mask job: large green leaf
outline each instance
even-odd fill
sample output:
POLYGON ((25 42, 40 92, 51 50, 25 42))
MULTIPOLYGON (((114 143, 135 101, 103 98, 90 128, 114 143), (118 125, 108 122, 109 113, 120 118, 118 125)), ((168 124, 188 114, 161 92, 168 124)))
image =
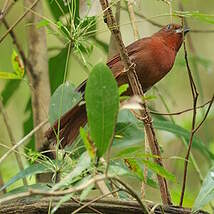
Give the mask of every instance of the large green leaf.
POLYGON ((48 63, 49 65, 49 75, 51 90, 51 95, 56 90, 59 85, 63 83, 65 71, 66 60, 67 56, 68 50, 67 48, 64 48, 55 56, 49 59, 48 63))
POLYGON ((81 94, 75 91, 75 87, 74 85, 67 82, 58 87, 54 93, 51 98, 49 109, 49 120, 52 125, 57 119, 58 119, 65 113, 69 110, 76 104, 81 100, 81 94))
MULTIPOLYGON (((189 142, 190 132, 187 130, 178 125, 174 124, 170 121, 156 120, 155 118, 153 125, 154 123, 154 127, 160 130, 163 130, 174 134, 178 136, 184 137, 184 139, 188 142, 189 142)), ((214 159, 214 154, 210 151, 209 150, 203 143, 199 137, 194 136, 193 141, 193 147, 194 147, 204 154, 207 158, 208 155, 211 159, 214 159)))
POLYGON ((93 68, 88 80, 86 87, 86 91, 85 96, 87 113, 89 126, 90 134, 97 148, 97 153, 99 157, 103 155, 108 147, 108 146, 111 141, 113 137, 116 121, 119 105, 119 94, 117 85, 116 81, 113 76, 111 71, 104 63, 99 63, 93 68))
POLYGON ((214 199, 214 168, 212 168, 208 173, 205 179, 204 180, 203 184, 199 193, 194 203, 193 208, 194 211, 198 210, 210 202, 214 199))
POLYGON ((42 164, 34 164, 21 171, 13 177, 5 184, 0 188, 0 192, 1 191, 7 188, 14 183, 19 180, 24 178, 28 176, 31 176, 37 174, 46 172, 50 172, 52 171, 50 167, 49 169, 46 165, 42 164))

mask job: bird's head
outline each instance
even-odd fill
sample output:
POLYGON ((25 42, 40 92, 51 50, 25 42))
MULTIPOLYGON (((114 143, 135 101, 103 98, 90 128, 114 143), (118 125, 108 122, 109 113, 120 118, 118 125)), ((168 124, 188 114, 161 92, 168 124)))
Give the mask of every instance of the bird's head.
POLYGON ((168 46, 176 51, 178 51, 181 45, 182 45, 183 39, 187 32, 189 32, 189 30, 188 28, 184 28, 180 25, 176 24, 169 24, 165 26, 159 31, 155 34, 153 35, 156 36, 161 37, 167 45, 168 46))

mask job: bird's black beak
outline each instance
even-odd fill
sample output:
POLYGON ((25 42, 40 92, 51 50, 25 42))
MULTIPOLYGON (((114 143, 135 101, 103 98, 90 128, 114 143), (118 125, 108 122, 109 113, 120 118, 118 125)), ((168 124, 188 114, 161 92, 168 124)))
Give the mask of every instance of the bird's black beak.
POLYGON ((185 36, 190 30, 190 29, 186 27, 185 26, 183 30, 184 34, 185 36))

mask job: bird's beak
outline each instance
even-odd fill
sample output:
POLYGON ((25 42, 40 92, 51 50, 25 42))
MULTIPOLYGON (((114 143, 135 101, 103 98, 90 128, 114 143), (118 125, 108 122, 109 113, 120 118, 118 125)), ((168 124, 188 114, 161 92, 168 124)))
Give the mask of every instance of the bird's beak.
POLYGON ((185 35, 186 35, 186 32, 187 34, 190 30, 190 29, 186 27, 182 28, 183 27, 176 29, 175 32, 176 33, 180 34, 181 33, 185 35))
POLYGON ((184 34, 185 36, 190 30, 190 29, 186 27, 185 26, 183 30, 184 34))

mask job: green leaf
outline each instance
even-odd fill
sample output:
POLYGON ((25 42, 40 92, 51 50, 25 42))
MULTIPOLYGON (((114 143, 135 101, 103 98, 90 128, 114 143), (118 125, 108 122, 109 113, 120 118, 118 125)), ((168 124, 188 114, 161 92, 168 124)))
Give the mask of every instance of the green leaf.
POLYGON ((154 163, 153 161, 147 160, 142 159, 142 161, 144 164, 145 165, 150 169, 156 173, 169 180, 174 181, 176 180, 174 175, 158 164, 154 163))
POLYGON ((65 69, 66 61, 68 50, 67 48, 64 48, 55 56, 49 59, 48 63, 49 65, 49 76, 51 88, 51 94, 53 94, 53 93, 63 82, 65 73, 65 69))
POLYGON ((50 101, 49 112, 49 120, 51 124, 55 124, 53 123, 58 119, 65 113, 69 110, 76 104, 81 100, 81 94, 75 91, 75 87, 74 85, 67 82, 58 87, 52 96, 50 101))
MULTIPOLYGON (((187 130, 178 125, 174 124, 170 121, 156 120, 155 118, 153 125, 154 123, 154 127, 160 130, 168 131, 169 132, 179 136, 184 137, 184 139, 188 142, 189 142, 190 132, 187 130)), ((209 156, 212 159, 214 159, 214 155, 201 140, 199 137, 194 136, 193 141, 193 146, 205 155, 205 157, 209 156)))
POLYGON ((137 125, 130 122, 124 122, 122 123, 117 123, 116 127, 116 131, 115 133, 113 147, 117 152, 118 153, 124 150, 125 149, 138 146, 141 145, 142 148, 144 144, 141 142, 144 142, 144 131, 142 127, 138 127, 137 125))
POLYGON ((36 27, 39 29, 43 27, 45 27, 49 25, 49 21, 45 19, 44 19, 40 21, 36 24, 36 27))
POLYGON ((6 197, 20 193, 27 192, 30 190, 28 189, 34 189, 43 191, 47 191, 50 190, 50 186, 49 188, 50 183, 36 183, 38 184, 27 185, 18 187, 6 193, 5 193, 3 197, 6 197))
POLYGON ((47 172, 51 172, 51 169, 47 168, 48 167, 43 164, 34 164, 21 171, 13 177, 5 184, 0 188, 0 192, 1 191, 7 188, 14 183, 19 180, 24 178, 28 176, 30 176, 41 173, 47 172))
POLYGON ((12 65, 16 75, 17 75, 17 77, 21 79, 22 77, 23 79, 24 73, 24 67, 22 61, 19 57, 15 50, 13 50, 12 57, 12 65))
POLYGON ((80 135, 88 152, 90 157, 92 158, 90 159, 95 159, 96 152, 94 151, 96 150, 94 145, 93 142, 91 142, 88 138, 89 136, 87 132, 81 127, 80 128, 80 135))
POLYGON ((194 203, 193 207, 193 211, 196 211, 203 207, 205 205, 212 201, 214 198, 214 168, 212 168, 208 173, 206 177, 203 182, 202 186, 198 195, 194 203))
POLYGON ((111 70, 103 63, 98 63, 92 70, 87 82, 85 96, 87 113, 90 133, 91 137, 95 144, 97 148, 97 153, 100 158, 103 155, 107 149, 109 144, 113 137, 117 115, 119 107, 119 95, 118 90, 117 83, 112 74, 111 70))
POLYGON ((83 201, 88 195, 94 187, 95 185, 93 182, 92 184, 86 187, 81 193, 80 197, 80 201, 83 201))
POLYGON ((129 158, 131 156, 133 157, 137 154, 135 153, 139 153, 140 150, 141 152, 142 146, 137 146, 133 147, 129 147, 122 150, 113 156, 116 158, 124 158, 122 159, 129 158))
POLYGON ((51 214, 53 214, 59 209, 62 204, 68 201, 72 198, 74 194, 72 193, 73 194, 68 194, 62 197, 59 201, 60 202, 57 202, 56 206, 51 210, 51 214))
POLYGON ((0 71, 0 79, 22 79, 24 75, 24 67, 22 62, 15 50, 14 49, 11 57, 11 61, 14 71, 15 72, 8 72, 0 71))
POLYGON ((124 84, 120 86, 119 89, 119 95, 124 94, 122 93, 126 92, 129 87, 129 84, 124 84))
POLYGON ((21 79, 16 73, 12 72, 6 72, 0 71, 0 79, 21 79))
POLYGON ((64 178, 52 188, 52 190, 56 190, 62 187, 64 187, 70 184, 75 177, 80 176, 83 171, 89 168, 90 164, 91 163, 90 158, 88 154, 88 152, 84 152, 80 157, 77 164, 73 170, 64 178))

